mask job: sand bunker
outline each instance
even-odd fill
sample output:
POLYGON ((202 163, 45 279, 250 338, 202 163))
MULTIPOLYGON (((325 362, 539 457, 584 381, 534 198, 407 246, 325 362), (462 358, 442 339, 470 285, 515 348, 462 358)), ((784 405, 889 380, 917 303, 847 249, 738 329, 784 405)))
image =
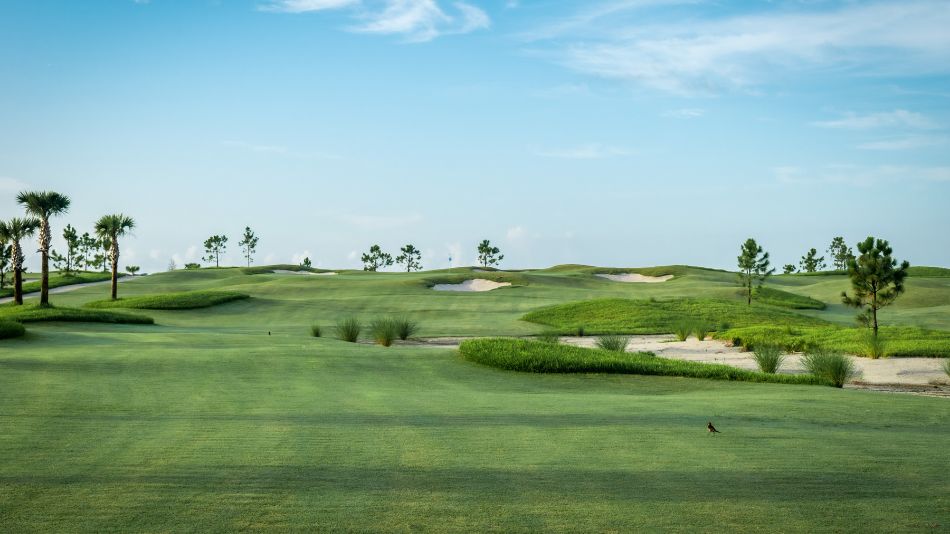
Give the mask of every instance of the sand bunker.
POLYGON ((597 274, 596 276, 617 282, 634 283, 656 283, 665 282, 673 278, 673 275, 665 275, 657 277, 649 276, 633 273, 627 273, 625 274, 597 274))
POLYGON ((317 276, 324 275, 322 276, 331 275, 336 275, 336 272, 325 272, 317 273, 306 271, 275 270, 271 273, 281 275, 319 275, 317 276))
POLYGON ((481 292, 490 291, 502 287, 511 286, 511 283, 505 282, 499 282, 483 279, 475 279, 471 280, 467 280, 459 284, 435 284, 432 289, 439 291, 481 292))

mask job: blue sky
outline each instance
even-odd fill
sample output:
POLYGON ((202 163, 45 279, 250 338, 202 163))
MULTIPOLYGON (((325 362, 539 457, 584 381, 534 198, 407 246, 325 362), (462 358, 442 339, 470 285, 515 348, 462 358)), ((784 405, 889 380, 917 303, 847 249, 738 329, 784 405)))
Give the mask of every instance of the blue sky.
POLYGON ((538 267, 561 263, 637 266, 683 263, 732 268, 742 240, 752 235, 771 252, 775 264, 795 263, 810 246, 823 250, 836 234, 853 243, 869 234, 890 239, 898 256, 919 265, 950 266, 950 4, 944 1, 856 2, 821 1, 721 2, 661 0, 520 1, 355 0, 103 0, 98 2, 7 0, 0 2, 0 218, 20 214, 13 198, 20 189, 54 189, 73 198, 71 214, 54 221, 57 238, 67 221, 83 231, 101 214, 122 211, 136 218, 138 229, 124 244, 123 261, 153 271, 199 258, 203 239, 219 232, 230 236, 229 262, 238 263, 237 241, 245 224, 261 235, 257 263, 295 262, 305 255, 322 267, 357 267, 359 254, 376 242, 392 252, 410 241, 423 250, 425 268, 474 263, 475 243, 488 237, 503 249, 508 267, 538 267))

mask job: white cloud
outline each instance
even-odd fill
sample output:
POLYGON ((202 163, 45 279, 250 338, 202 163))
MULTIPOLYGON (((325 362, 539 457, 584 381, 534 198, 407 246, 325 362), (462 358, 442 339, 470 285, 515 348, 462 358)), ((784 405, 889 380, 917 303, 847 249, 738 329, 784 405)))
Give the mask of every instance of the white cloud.
POLYGON ((453 9, 448 11, 442 8, 436 0, 385 0, 374 2, 362 2, 358 0, 275 0, 259 8, 264 11, 287 13, 302 13, 341 9, 349 9, 358 22, 348 29, 353 32, 403 36, 409 42, 423 42, 432 40, 442 35, 462 34, 490 27, 491 21, 485 11, 471 4, 459 1, 452 4, 453 9))
POLYGON ((509 241, 518 240, 524 238, 526 234, 526 229, 522 226, 516 226, 508 229, 506 236, 509 241))
POLYGON ((702 117, 705 113, 705 110, 698 108, 682 108, 680 109, 670 110, 664 113, 664 116, 683 119, 690 119, 702 117))
POLYGON ((30 189, 29 185, 25 183, 15 179, 7 177, 0 177, 0 191, 18 192, 23 190, 30 189))
POLYGON ((272 2, 262 6, 258 9, 265 11, 288 13, 301 13, 336 9, 358 5, 360 0, 275 0, 272 2))
POLYGON ((536 34, 535 39, 567 36, 568 44, 553 43, 552 50, 560 62, 575 70, 602 77, 627 81, 656 90, 683 95, 712 94, 735 90, 748 90, 773 81, 783 81, 801 72, 844 73, 859 72, 863 75, 905 75, 947 73, 950 69, 950 12, 943 0, 911 0, 902 2, 848 3, 837 9, 816 8, 809 3, 776 12, 702 20, 681 16, 674 22, 666 20, 651 23, 649 17, 618 17, 616 11, 642 6, 644 2, 611 2, 587 17, 576 17, 560 27, 536 34))
POLYGON ((864 150, 890 151, 907 150, 922 148, 947 144, 949 140, 945 137, 913 136, 908 137, 898 138, 868 142, 857 145, 857 148, 864 150))
POLYGON ((631 155, 633 151, 620 147, 592 143, 570 148, 537 151, 536 156, 565 159, 602 159, 611 157, 626 156, 631 155))
POLYGON ((814 125, 825 128, 841 129, 864 130, 882 128, 896 128, 929 129, 938 127, 932 120, 922 114, 901 109, 892 111, 864 114, 848 113, 836 120, 814 122, 814 125))

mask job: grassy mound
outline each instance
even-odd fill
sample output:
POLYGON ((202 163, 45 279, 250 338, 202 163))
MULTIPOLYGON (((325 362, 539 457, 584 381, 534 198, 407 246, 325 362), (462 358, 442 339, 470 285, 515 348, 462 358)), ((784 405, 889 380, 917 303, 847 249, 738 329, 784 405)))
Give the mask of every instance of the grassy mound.
POLYGON ((915 277, 936 277, 941 278, 950 277, 950 268, 921 266, 913 266, 908 269, 908 275, 915 277))
POLYGON ((248 294, 228 291, 190 291, 183 292, 125 298, 114 301, 110 300, 105 300, 90 302, 84 305, 88 308, 98 309, 113 308, 148 309, 161 310, 179 310, 205 308, 229 302, 251 298, 248 294))
MULTIPOLYGON (((95 272, 86 272, 67 275, 51 274, 49 281, 49 289, 65 286, 86 283, 105 281, 111 279, 111 273, 95 272)), ((37 280, 23 284, 23 292, 26 294, 40 291, 41 287, 41 282, 37 280)), ((12 287, 7 287, 0 290, 0 297, 6 297, 14 295, 12 287)))
POLYGON ((483 279, 501 283, 510 283, 512 287, 529 285, 525 275, 518 273, 486 270, 482 272, 473 272, 467 269, 466 272, 455 274, 447 274, 423 278, 422 282, 425 286, 430 288, 436 285, 443 284, 460 284, 466 281, 476 279, 483 279))
POLYGON ((8 339, 23 336, 26 332, 24 327, 19 323, 14 321, 2 320, 0 323, 0 339, 8 339))
POLYGON ((787 383, 792 384, 819 384, 824 382, 810 375, 778 375, 747 371, 728 366, 659 358, 650 353, 622 353, 600 349, 588 349, 565 345, 556 345, 530 340, 503 338, 468 340, 461 344, 460 351, 464 358, 473 362, 506 370, 541 373, 605 373, 674 376, 739 381, 787 383))
MULTIPOLYGON (((868 331, 863 328, 827 325, 823 326, 801 326, 787 327, 759 325, 731 329, 717 333, 714 337, 748 348, 754 348, 761 345, 776 345, 790 351, 801 351, 812 347, 858 355, 864 355, 867 349, 866 342, 868 331)), ((880 338, 885 341, 885 354, 896 357, 950 357, 950 332, 923 329, 912 327, 881 327, 880 338)))
POLYGON ((754 291, 754 300, 761 304, 776 306, 793 309, 803 309, 824 310, 827 306, 824 302, 805 296, 799 295, 773 288, 761 287, 754 291))
POLYGON ((258 266, 243 268, 240 270, 245 274, 251 275, 266 274, 272 274, 276 270, 298 272, 307 272, 316 273, 331 272, 331 271, 324 269, 311 268, 298 265, 284 264, 276 264, 278 265, 258 266))
POLYGON ((678 323, 686 322, 707 324, 712 330, 761 324, 800 325, 822 325, 827 323, 819 319, 809 317, 776 307, 753 302, 751 307, 743 302, 713 299, 682 298, 671 300, 649 300, 603 299, 577 302, 547 307, 526 314, 522 320, 550 326, 565 334, 575 332, 582 326, 587 334, 613 334, 618 333, 641 334, 657 334, 672 333, 678 323))
POLYGON ((154 320, 150 317, 120 312, 59 307, 41 307, 36 305, 14 306, 0 306, 0 322, 13 321, 21 323, 32 322, 50 322, 54 321, 73 322, 89 322, 123 324, 154 324, 154 320))

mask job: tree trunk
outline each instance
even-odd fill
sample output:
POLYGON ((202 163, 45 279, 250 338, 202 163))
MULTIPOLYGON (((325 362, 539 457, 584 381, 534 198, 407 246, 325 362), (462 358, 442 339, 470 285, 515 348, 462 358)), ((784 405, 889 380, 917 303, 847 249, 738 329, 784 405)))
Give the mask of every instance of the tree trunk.
POLYGON ((51 237, 48 220, 44 219, 41 224, 40 235, 41 269, 41 285, 40 306, 46 306, 49 302, 49 250, 51 237))
POLYGON ((22 270, 23 258, 22 249, 18 241, 13 242, 12 257, 12 262, 14 282, 14 301, 15 305, 23 305, 22 286, 22 270))
POLYGON ((875 338, 877 338, 878 332, 877 307, 877 294, 876 287, 872 295, 872 304, 873 330, 873 334, 875 338))
POLYGON ((119 250, 117 242, 117 238, 113 238, 112 245, 110 252, 110 256, 112 272, 111 283, 111 300, 117 300, 117 280, 119 257, 119 250))

